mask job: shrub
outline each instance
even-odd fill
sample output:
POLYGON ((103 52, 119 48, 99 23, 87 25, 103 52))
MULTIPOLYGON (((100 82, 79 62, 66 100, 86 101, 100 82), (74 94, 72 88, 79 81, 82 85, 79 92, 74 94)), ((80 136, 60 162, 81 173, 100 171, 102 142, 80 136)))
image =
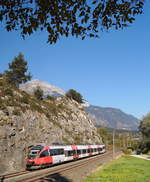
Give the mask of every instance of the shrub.
POLYGON ((66 93, 66 97, 73 99, 79 103, 83 103, 83 99, 81 94, 76 91, 72 89, 71 89, 66 93))
POLYGON ((48 94, 46 98, 53 101, 54 99, 55 101, 55 98, 49 95, 48 94))
POLYGON ((124 154, 130 155, 132 153, 132 149, 123 149, 124 154))
POLYGON ((38 100, 42 100, 43 98, 43 90, 38 86, 34 91, 34 95, 38 100))

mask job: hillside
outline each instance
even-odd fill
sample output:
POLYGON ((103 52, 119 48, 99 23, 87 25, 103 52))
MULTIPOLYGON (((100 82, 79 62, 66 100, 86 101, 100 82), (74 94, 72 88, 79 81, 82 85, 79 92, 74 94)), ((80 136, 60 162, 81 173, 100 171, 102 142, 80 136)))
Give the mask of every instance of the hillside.
POLYGON ((25 92, 6 84, 4 80, 0 78, 0 144, 0 162, 1 166, 0 170, 0 174, 3 173, 17 170, 21 170, 25 164, 25 156, 27 155, 28 149, 30 145, 42 143, 50 144, 58 142, 66 144, 88 144, 101 143, 101 139, 97 132, 97 130, 89 117, 82 107, 76 102, 65 97, 60 97, 56 99, 48 99, 38 100, 34 97, 29 95, 25 92))
MULTIPOLYGON (((82 105, 91 117, 93 122, 95 126, 101 126, 109 128, 123 129, 126 130, 137 130, 139 124, 139 120, 133 116, 125 113, 119 109, 114 108, 110 107, 103 107, 91 105, 86 101, 84 101, 84 103, 82 105)), ((37 80, 33 80, 29 82, 20 86, 20 89, 25 91, 30 94, 33 94, 35 88, 38 86, 44 91, 44 97, 45 97, 49 95, 55 97, 65 96, 65 91, 60 88, 45 82, 37 80)))
POLYGON ((122 129, 127 130, 137 130, 139 124, 139 120, 133 116, 125 113, 119 109, 117 109, 109 107, 102 107, 90 105, 91 106, 85 107, 85 109, 90 115, 93 119, 96 126, 102 126, 110 128, 122 129))

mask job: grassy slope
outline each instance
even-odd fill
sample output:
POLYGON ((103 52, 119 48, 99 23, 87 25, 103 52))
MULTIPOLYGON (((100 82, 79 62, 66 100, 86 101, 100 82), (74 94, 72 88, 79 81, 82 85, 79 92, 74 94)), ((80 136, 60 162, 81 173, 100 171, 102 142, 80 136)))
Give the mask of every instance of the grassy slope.
POLYGON ((150 161, 147 161, 142 159, 126 156, 128 157, 123 157, 111 163, 111 164, 104 168, 100 171, 98 171, 91 176, 87 177, 83 182, 150 182, 150 161))

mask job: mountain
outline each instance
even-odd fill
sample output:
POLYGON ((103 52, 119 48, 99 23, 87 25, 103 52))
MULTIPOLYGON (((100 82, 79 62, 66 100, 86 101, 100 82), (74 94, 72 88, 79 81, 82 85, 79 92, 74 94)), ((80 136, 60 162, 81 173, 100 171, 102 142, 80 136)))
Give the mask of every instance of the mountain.
POLYGON ((136 130, 138 129, 139 121, 137 118, 131 115, 125 113, 119 109, 108 107, 102 107, 91 105, 87 107, 85 107, 85 109, 90 115, 93 119, 96 126, 102 126, 110 128, 122 129, 127 130, 136 130))
POLYGON ((33 94, 35 89, 38 87, 39 87, 43 90, 44 94, 45 97, 49 95, 50 96, 56 97, 63 96, 65 95, 65 91, 60 88, 50 84, 49 83, 38 80, 33 80, 31 81, 30 81, 26 83, 19 86, 20 89, 27 92, 27 93, 32 94, 33 94))

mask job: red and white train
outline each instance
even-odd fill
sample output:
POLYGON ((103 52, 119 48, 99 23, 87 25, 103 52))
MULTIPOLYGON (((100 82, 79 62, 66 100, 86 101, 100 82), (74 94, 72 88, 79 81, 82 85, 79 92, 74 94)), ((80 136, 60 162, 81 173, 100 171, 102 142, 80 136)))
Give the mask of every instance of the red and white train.
POLYGON ((54 145, 47 146, 49 145, 36 145, 31 148, 27 159, 26 160, 26 169, 36 169, 41 168, 55 164, 62 163, 64 162, 82 158, 87 157, 88 157, 106 152, 105 145, 68 145, 64 146, 54 145))

